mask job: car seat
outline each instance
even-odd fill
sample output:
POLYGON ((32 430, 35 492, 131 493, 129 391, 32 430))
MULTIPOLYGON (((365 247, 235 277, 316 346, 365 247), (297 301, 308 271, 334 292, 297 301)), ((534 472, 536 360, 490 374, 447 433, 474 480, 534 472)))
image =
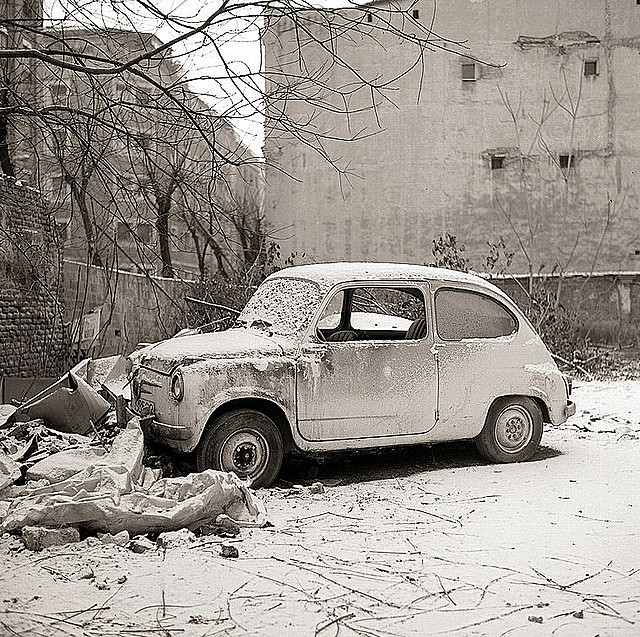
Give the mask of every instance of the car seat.
POLYGON ((425 337, 427 333, 426 318, 420 318, 413 321, 410 326, 405 336, 405 339, 417 340, 425 337))
POLYGON ((351 330, 343 330, 332 333, 328 336, 326 340, 330 342, 339 342, 354 341, 359 339, 357 333, 351 330))

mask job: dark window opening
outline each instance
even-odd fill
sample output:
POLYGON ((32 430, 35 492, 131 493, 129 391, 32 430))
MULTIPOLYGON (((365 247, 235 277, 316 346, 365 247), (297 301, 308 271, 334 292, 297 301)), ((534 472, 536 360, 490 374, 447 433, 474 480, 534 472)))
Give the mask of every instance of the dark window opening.
POLYGON ((373 17, 371 13, 368 12, 367 15, 366 19, 368 23, 371 23, 373 21, 373 17))
POLYGON ((151 224, 147 223, 140 223, 137 228, 137 235, 140 240, 141 241, 147 244, 150 244, 152 240, 152 228, 151 224))
POLYGON ((322 340, 334 342, 380 340, 418 340, 426 337, 428 331, 424 295, 419 288, 397 288, 372 286, 349 288, 339 292, 332 297, 322 313, 317 325, 317 335, 322 340))
POLYGON ((412 16, 414 19, 418 19, 419 17, 419 11, 418 9, 414 9, 412 12, 412 16))
POLYGON ((598 75, 598 60, 588 60, 584 62, 584 76, 594 76, 598 75))
POLYGON ((571 155, 567 154, 560 154, 559 159, 560 169, 568 169, 573 167, 575 162, 575 157, 572 153, 571 155))
MULTIPOLYGON (((634 252, 634 256, 635 254, 636 256, 640 255, 640 249, 636 249, 634 252)), ((640 0, 638 0, 638 4, 640 4, 640 0)))
POLYGON ((491 170, 503 169, 504 167, 504 163, 505 157, 503 156, 496 155, 492 155, 490 159, 491 161, 491 170))
POLYGON ((469 81, 476 80, 476 67, 475 63, 463 63, 461 66, 461 77, 463 81, 469 81))
POLYGON ((130 230, 128 224, 125 223, 118 220, 117 225, 117 242, 128 242, 131 238, 130 230))

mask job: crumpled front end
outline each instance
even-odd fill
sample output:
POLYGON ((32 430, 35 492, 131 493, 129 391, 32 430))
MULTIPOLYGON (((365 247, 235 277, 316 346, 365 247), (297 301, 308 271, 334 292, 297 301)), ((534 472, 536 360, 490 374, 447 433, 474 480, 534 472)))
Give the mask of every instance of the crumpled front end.
POLYGON ((269 336, 253 329, 233 329, 228 331, 195 336, 185 336, 153 345, 132 354, 131 408, 139 417, 144 431, 165 444, 179 451, 189 452, 195 449, 204 429, 215 410, 228 401, 242 399, 264 399, 276 404, 286 412, 288 417, 294 417, 295 371, 292 357, 293 343, 285 338, 269 336))
POLYGON ((180 416, 180 404, 184 399, 184 380, 179 365, 168 372, 160 368, 139 364, 133 366, 131 381, 131 410, 140 418, 141 426, 146 433, 173 446, 182 450, 187 450, 195 445, 189 444, 195 433, 188 423, 182 424, 183 420, 180 416))

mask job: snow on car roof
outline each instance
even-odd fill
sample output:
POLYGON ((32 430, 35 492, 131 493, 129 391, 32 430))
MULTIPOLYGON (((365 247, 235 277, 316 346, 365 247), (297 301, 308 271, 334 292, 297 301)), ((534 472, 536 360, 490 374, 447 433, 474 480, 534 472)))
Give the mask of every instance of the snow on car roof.
POLYGON ((342 282, 355 281, 402 280, 416 281, 433 280, 440 280, 473 283, 488 287, 495 287, 479 276, 448 269, 410 264, 367 262, 336 262, 288 267, 273 274, 269 278, 298 278, 311 280, 323 287, 331 286, 342 282))

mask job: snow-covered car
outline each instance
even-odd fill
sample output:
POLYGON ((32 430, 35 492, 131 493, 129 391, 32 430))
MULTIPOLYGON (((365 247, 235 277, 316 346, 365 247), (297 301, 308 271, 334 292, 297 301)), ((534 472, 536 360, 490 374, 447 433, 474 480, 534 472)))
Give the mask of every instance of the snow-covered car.
POLYGON ((474 439, 481 454, 490 461, 502 463, 528 460, 538 448, 544 423, 560 424, 575 412, 569 379, 560 373, 549 352, 517 305, 498 288, 477 276, 444 269, 413 265, 373 263, 337 263, 290 267, 271 275, 261 284, 230 330, 176 337, 146 347, 132 355, 132 409, 141 416, 145 430, 177 451, 196 452, 198 469, 217 468, 249 478, 255 487, 273 483, 285 453, 308 453, 474 439))

